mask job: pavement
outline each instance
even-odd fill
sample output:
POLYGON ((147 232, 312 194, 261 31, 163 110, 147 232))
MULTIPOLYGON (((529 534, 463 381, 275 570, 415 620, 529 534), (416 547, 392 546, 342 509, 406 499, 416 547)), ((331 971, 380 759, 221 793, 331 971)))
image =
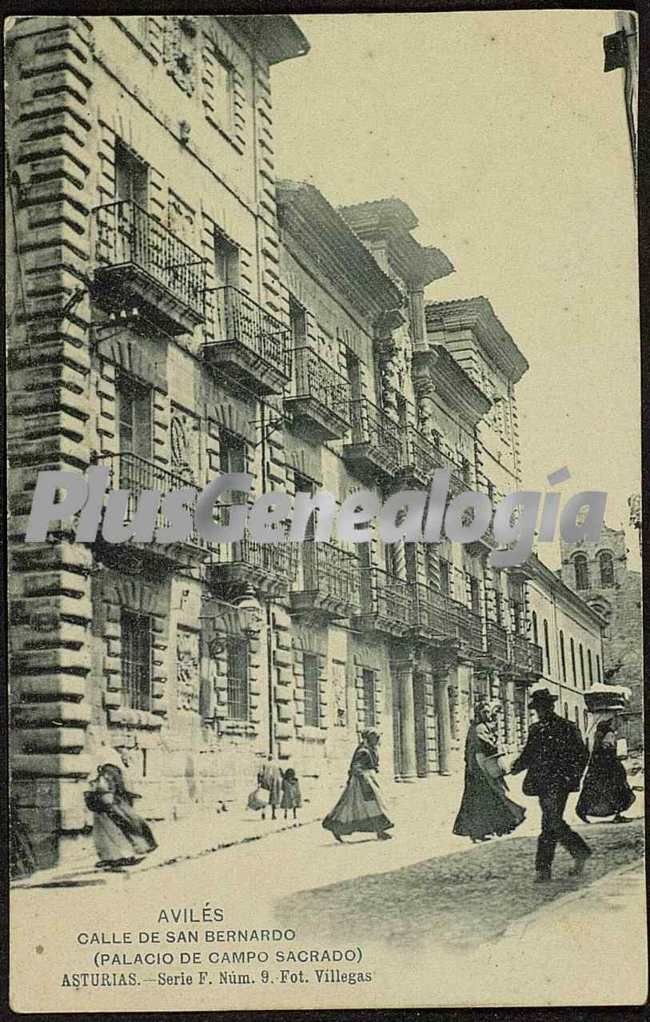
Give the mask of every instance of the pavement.
MULTIPOLYGON (((138 867, 114 874, 90 868, 41 874, 12 887, 11 900, 12 1007, 21 1011, 84 1010, 131 1011, 279 1008, 342 1008, 640 1003, 645 995, 645 927, 642 862, 642 796, 637 797, 635 821, 629 824, 598 823, 585 827, 575 820, 572 797, 568 818, 592 843, 595 853, 580 881, 567 878, 568 856, 558 851, 555 882, 550 886, 532 884, 534 848, 540 820, 537 802, 521 795, 519 778, 511 778, 511 797, 527 807, 527 819, 513 835, 477 846, 451 833, 463 779, 436 777, 409 785, 384 785, 395 825, 393 840, 384 843, 360 834, 340 845, 313 820, 329 809, 338 792, 330 793, 323 806, 305 806, 299 828, 244 812, 215 815, 199 827, 196 819, 155 827, 161 850, 138 867), (161 993, 158 969, 144 969, 136 987, 109 986, 102 990, 64 989, 65 977, 93 971, 94 948, 87 947, 88 934, 118 946, 127 930, 135 941, 151 941, 158 930, 161 950, 174 952, 178 926, 167 925, 172 912, 212 910, 218 904, 225 928, 273 927, 295 930, 295 940, 279 947, 311 949, 357 947, 371 982, 352 985, 332 982, 304 985, 283 984, 277 969, 266 987, 252 965, 253 985, 228 988, 216 973, 213 988, 166 986, 161 993)), ((229 944, 199 944, 201 953, 257 946, 229 944)), ((164 971, 169 983, 188 970, 175 965, 164 971)), ((120 973, 119 965, 103 966, 106 976, 120 973)))

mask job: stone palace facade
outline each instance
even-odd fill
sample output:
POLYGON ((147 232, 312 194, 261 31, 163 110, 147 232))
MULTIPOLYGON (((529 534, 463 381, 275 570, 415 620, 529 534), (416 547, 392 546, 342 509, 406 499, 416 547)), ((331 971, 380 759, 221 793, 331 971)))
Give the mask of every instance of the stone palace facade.
MULTIPOLYGON (((529 365, 485 298, 426 301, 424 291, 453 270, 446 254, 415 240, 416 215, 398 198, 335 209, 313 185, 275 180, 271 88, 272 65, 306 54, 309 45, 290 16, 18 17, 7 39, 9 447, 10 454, 12 799, 34 840, 41 866, 75 856, 88 839, 82 791, 108 749, 123 749, 149 819, 175 818, 207 806, 240 805, 269 752, 295 767, 306 795, 344 776, 359 730, 370 725, 382 731, 382 769, 404 782, 462 770, 463 741, 474 703, 483 694, 502 700, 502 741, 515 750, 527 734, 529 688, 546 675, 539 592, 563 585, 534 566, 496 571, 487 564, 492 536, 470 544, 262 545, 250 540, 214 547, 194 539, 170 545, 74 543, 71 523, 61 523, 42 545, 24 543, 26 523, 38 471, 109 466, 113 485, 132 492, 202 487, 220 472, 250 471, 257 496, 272 488, 295 494, 325 488, 341 500, 363 486, 385 498, 398 488, 427 488, 436 468, 449 467, 452 493, 478 488, 495 500, 517 488, 521 470, 515 387, 529 365)), ((600 618, 585 606, 579 621, 594 663, 601 653, 600 618)), ((223 521, 247 496, 232 493, 223 521)))

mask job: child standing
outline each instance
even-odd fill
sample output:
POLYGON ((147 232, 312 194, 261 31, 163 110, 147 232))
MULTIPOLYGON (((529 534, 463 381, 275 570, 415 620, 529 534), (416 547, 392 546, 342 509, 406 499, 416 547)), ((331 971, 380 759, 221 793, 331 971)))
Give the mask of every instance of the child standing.
POLYGON ((297 819, 297 809, 302 806, 302 800, 299 782, 294 770, 289 768, 283 772, 282 787, 282 794, 281 807, 284 811, 284 819, 287 819, 288 811, 293 809, 293 819, 297 819))

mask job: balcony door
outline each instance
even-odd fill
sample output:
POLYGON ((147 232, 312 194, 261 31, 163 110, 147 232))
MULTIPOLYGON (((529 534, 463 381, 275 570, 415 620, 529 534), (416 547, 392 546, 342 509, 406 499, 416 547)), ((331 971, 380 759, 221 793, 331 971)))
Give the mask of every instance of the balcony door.
POLYGON ((152 397, 151 390, 126 374, 120 374, 117 383, 116 393, 119 453, 120 457, 120 486, 125 488, 134 487, 138 489, 155 488, 152 462, 152 397))
POLYGON ((222 234, 216 233, 214 239, 214 287, 218 289, 230 286, 239 287, 239 247, 228 241, 222 234))
POLYGON ((148 186, 148 165, 121 142, 117 142, 115 149, 115 192, 116 200, 120 201, 135 202, 144 209, 147 209, 148 186))

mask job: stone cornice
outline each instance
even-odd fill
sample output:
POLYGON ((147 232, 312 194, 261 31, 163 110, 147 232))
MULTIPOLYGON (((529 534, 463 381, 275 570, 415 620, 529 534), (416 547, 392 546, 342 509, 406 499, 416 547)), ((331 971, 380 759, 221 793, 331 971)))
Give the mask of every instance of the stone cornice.
POLYGON ((427 350, 413 353, 413 364, 416 380, 430 380, 436 391, 441 396, 448 406, 455 409, 473 428, 490 409, 491 401, 476 385, 467 373, 442 345, 434 345, 427 350))
POLYGON ((311 256, 321 272, 371 322, 381 321, 386 315, 400 309, 403 303, 403 297, 398 288, 380 268, 374 258, 343 218, 311 184, 279 181, 276 188, 279 221, 284 242, 290 251, 292 238, 311 256))
POLYGON ((412 289, 422 289, 428 284, 453 272, 454 268, 447 256, 440 249, 421 245, 410 233, 419 223, 412 210, 401 199, 391 198, 339 208, 340 213, 362 239, 372 245, 383 245, 392 270, 412 289))
POLYGON ((264 53, 268 61, 272 65, 307 54, 310 49, 310 44, 292 17, 285 14, 264 16, 256 15, 238 15, 224 16, 230 21, 235 22, 264 53))
POLYGON ((529 364, 511 336, 497 317, 488 299, 482 296, 472 298, 430 303, 426 303, 425 310, 427 329, 452 332, 467 329, 472 331, 488 360, 497 365, 511 383, 517 383, 528 369, 529 364))

